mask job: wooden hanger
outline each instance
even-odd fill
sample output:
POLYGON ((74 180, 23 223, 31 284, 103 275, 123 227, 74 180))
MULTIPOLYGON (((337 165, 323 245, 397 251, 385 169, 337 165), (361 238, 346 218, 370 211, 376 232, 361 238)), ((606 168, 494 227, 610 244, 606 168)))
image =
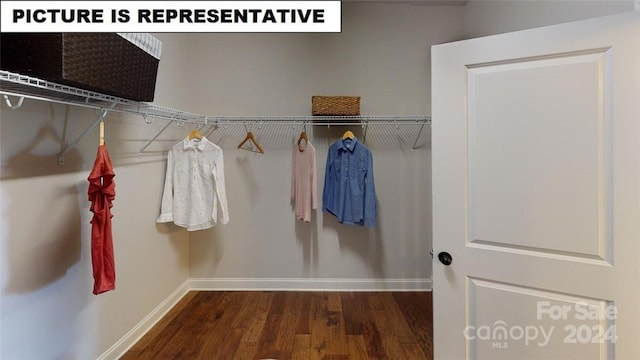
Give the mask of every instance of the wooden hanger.
POLYGON ((300 134, 299 138, 298 139, 297 144, 300 145, 303 140, 304 140, 307 145, 309 142, 308 136, 307 135, 305 131, 303 130, 300 134))
POLYGON ((99 146, 101 146, 105 144, 104 137, 104 122, 102 119, 99 124, 99 146))
POLYGON ((355 137, 354 133, 352 131, 348 130, 342 135, 342 139, 344 140, 349 139, 354 139, 355 137))
POLYGON ((202 141, 203 135, 199 129, 195 129, 191 131, 188 136, 188 139, 191 140, 195 138, 202 141))
POLYGON ((264 154, 264 151, 255 138, 252 132, 250 131, 248 131, 246 136, 244 140, 238 145, 238 148, 242 148, 242 147, 247 141, 251 141, 256 147, 259 153, 264 154))

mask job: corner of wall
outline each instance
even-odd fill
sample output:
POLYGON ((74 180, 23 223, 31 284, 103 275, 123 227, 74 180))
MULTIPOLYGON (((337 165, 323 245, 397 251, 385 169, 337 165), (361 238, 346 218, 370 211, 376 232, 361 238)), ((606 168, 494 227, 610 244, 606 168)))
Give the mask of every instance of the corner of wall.
POLYGON ((134 345, 176 305, 190 290, 190 280, 185 280, 182 284, 154 309, 121 338, 106 351, 101 355, 96 360, 104 360, 119 359, 134 345))

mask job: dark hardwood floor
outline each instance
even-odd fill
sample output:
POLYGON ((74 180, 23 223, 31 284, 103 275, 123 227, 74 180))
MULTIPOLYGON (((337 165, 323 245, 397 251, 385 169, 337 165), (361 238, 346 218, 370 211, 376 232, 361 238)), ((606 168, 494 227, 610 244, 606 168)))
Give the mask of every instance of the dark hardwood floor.
POLYGON ((432 300, 430 292, 291 292, 234 291, 230 292, 190 292, 153 328, 121 358, 124 359, 303 359, 392 359, 405 360, 432 359, 432 300))

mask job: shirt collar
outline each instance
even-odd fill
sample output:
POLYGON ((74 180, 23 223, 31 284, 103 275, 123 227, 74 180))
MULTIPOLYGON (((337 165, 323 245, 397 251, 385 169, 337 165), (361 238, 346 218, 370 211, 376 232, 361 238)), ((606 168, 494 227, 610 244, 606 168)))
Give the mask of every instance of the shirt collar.
POLYGON ((339 149, 353 153, 358 143, 358 141, 356 137, 355 136, 352 140, 346 139, 346 140, 341 138, 338 140, 339 144, 339 149))
POLYGON ((190 148, 197 149, 201 151, 203 151, 205 146, 206 139, 207 138, 203 137, 199 141, 195 139, 189 140, 188 136, 183 140, 184 148, 185 150, 190 148))

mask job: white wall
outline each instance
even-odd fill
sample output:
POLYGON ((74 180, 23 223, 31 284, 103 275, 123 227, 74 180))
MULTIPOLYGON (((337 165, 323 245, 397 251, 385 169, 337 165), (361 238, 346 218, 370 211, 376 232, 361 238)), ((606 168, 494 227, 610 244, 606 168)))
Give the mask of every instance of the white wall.
MULTIPOLYGON (((431 261, 429 251, 431 244, 430 149, 427 143, 416 150, 410 150, 420 127, 394 129, 393 125, 370 130, 367 143, 373 153, 379 224, 375 230, 339 225, 332 216, 317 211, 310 225, 295 220, 290 201, 291 146, 300 129, 283 127, 276 129, 265 126, 251 129, 265 148, 267 154, 259 155, 234 148, 244 137, 244 128, 220 129, 212 135, 213 141, 223 144, 231 220, 228 225, 191 234, 191 276, 195 278, 306 279, 425 280, 431 277, 431 261)), ((238 115, 310 115, 312 95, 360 95, 362 113, 367 115, 430 114, 430 45, 458 39, 462 34, 461 7, 440 7, 382 4, 347 4, 343 6, 343 31, 339 34, 202 34, 192 36, 192 67, 198 70, 191 82, 195 110, 207 114, 238 115)), ((317 150, 319 185, 318 192, 321 197, 327 149, 345 129, 315 128, 312 141, 317 150)))
POLYGON ((467 38, 472 38, 563 23, 596 17, 616 14, 634 10, 634 0, 555 0, 551 1, 531 0, 471 0, 465 7, 465 34, 467 38))
MULTIPOLYGON (((68 143, 93 121, 93 111, 26 99, 22 109, 14 111, 3 105, 1 109, 0 132, 1 163, 0 182, 1 215, 0 220, 0 254, 1 308, 0 359, 95 359, 129 331, 188 278, 188 237, 183 231, 156 226, 155 219, 158 213, 164 167, 162 155, 138 156, 137 151, 161 124, 146 125, 141 118, 109 115, 106 122, 106 139, 115 168, 116 196, 113 211, 113 235, 116 269, 116 290, 96 296, 92 294, 93 283, 90 252, 90 215, 87 197, 87 177, 95 158, 98 139, 97 127, 73 150, 67 154, 64 167, 56 164, 65 125, 68 143)), ((174 91, 176 87, 185 87, 185 64, 188 60, 183 35, 162 35, 165 50, 160 68, 156 98, 159 103, 184 108, 186 96, 174 91)))

